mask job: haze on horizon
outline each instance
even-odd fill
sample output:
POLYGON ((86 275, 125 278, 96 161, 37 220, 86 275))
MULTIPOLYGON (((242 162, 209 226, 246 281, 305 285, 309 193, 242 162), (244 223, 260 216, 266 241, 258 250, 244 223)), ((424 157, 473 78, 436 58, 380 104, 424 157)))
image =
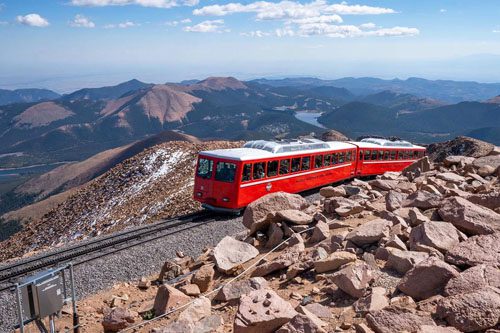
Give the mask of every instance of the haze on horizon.
POLYGON ((235 0, 200 1, 196 0, 100 0, 26 1, 0 0, 0 38, 2 45, 0 56, 0 88, 43 87, 66 93, 81 88, 114 84, 134 78, 147 82, 159 83, 204 78, 208 76, 234 76, 242 80, 265 77, 311 76, 328 79, 350 76, 372 76, 386 79, 416 77, 500 83, 500 48, 500 7, 496 0, 418 1, 363 0, 348 2, 324 0, 277 1, 235 0))

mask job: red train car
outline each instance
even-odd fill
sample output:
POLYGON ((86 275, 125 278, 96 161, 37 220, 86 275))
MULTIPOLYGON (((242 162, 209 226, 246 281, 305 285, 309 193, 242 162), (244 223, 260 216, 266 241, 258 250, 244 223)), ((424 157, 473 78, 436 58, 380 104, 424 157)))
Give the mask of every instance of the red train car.
POLYGON ((403 141, 393 141, 377 139, 365 139, 359 142, 326 142, 315 139, 304 139, 300 140, 275 142, 260 140, 248 142, 241 148, 206 151, 200 152, 197 163, 194 188, 194 199, 202 203, 202 206, 208 209, 226 212, 238 212, 251 202, 268 193, 280 191, 295 193, 322 186, 358 176, 367 176, 379 174, 389 171, 399 171, 425 154, 425 148, 403 141))

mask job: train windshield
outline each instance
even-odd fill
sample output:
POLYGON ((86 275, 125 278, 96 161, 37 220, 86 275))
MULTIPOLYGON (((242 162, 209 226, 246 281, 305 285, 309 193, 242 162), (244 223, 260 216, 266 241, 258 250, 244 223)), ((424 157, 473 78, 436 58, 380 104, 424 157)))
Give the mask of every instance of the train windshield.
POLYGON ((213 165, 213 161, 205 158, 200 158, 198 164, 197 176, 206 179, 210 179, 212 175, 213 165))
POLYGON ((217 165, 216 169, 215 180, 226 182, 233 182, 235 178, 236 170, 236 166, 234 163, 222 162, 218 162, 217 165))

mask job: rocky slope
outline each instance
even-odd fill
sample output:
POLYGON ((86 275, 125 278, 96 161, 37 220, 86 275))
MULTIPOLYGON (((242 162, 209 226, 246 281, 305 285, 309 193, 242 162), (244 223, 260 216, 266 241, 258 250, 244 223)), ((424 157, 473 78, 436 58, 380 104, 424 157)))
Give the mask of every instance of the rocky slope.
POLYGON ((202 150, 220 149, 241 146, 241 142, 232 142, 218 141, 201 143, 174 141, 157 145, 129 158, 94 180, 86 184, 55 208, 48 212, 40 219, 31 222, 20 232, 0 244, 0 261, 48 246, 55 246, 72 241, 123 229, 129 226, 152 222, 158 219, 186 214, 199 209, 199 204, 192 199, 193 176, 197 153, 202 150))
POLYGON ((344 185, 324 187, 320 191, 321 198, 311 204, 300 196, 281 192, 270 194, 250 204, 243 217, 243 224, 249 231, 234 237, 226 237, 195 260, 180 253, 177 258, 165 262, 159 275, 142 279, 136 283, 117 285, 113 290, 82 301, 82 319, 85 323, 85 330, 114 332, 135 325, 144 325, 134 330, 140 332, 278 332, 282 333, 303 332, 413 333, 498 332, 500 325, 500 156, 493 150, 488 156, 473 157, 451 155, 434 164, 426 156, 400 173, 390 172, 368 181, 356 180, 344 185), (161 283, 152 287, 152 280, 161 283))

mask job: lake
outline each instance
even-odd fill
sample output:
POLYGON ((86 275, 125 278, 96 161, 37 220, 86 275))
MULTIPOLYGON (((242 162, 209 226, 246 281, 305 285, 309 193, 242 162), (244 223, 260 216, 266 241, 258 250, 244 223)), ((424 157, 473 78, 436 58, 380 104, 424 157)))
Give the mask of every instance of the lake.
POLYGON ((322 112, 312 111, 296 111, 294 115, 298 119, 309 124, 322 128, 326 128, 326 127, 319 123, 317 119, 321 116, 322 112))

